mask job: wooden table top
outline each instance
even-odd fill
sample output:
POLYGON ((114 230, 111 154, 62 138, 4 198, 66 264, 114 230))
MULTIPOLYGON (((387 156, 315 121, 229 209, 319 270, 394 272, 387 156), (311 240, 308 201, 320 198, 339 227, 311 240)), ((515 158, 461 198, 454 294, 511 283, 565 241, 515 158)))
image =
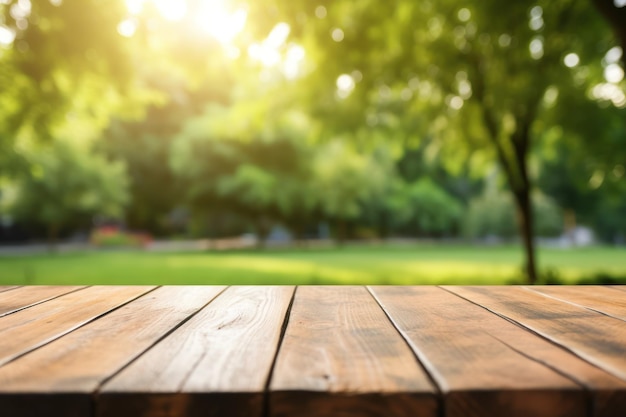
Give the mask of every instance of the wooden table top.
POLYGON ((0 287, 0 415, 4 417, 62 417, 305 416, 457 417, 497 416, 518 417, 603 416, 626 417, 626 287, 530 287, 322 286, 278 287, 170 286, 166 287, 122 286, 73 287, 65 286, 36 286, 28 287, 0 287))

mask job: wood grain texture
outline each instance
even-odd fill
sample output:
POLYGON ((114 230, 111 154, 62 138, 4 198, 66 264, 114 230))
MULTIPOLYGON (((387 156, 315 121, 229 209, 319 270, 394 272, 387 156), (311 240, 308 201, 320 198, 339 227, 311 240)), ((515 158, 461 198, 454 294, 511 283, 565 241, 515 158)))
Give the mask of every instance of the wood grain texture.
POLYGON ((63 415, 90 415, 92 411, 91 401, 87 401, 89 408, 85 409, 85 398, 89 400, 100 384, 124 367, 188 317, 196 312, 222 291, 224 287, 182 287, 162 287, 59 339, 0 368, 0 409, 11 413, 18 399, 22 399, 19 416, 37 417, 38 409, 54 399, 49 405, 63 415), (64 403, 55 398, 60 395, 65 399, 64 403), (30 398, 31 408, 25 400, 30 398))
MULTIPOLYGON (((493 330, 489 330, 490 334, 502 341, 512 348, 535 360, 545 364, 553 369, 586 387, 592 398, 592 411, 590 415, 597 417, 618 417, 623 416, 626 409, 626 382, 625 382, 595 366, 553 343, 524 330, 518 326, 510 325, 506 326, 498 326, 493 330)), ((443 287, 448 290, 454 291, 455 287, 443 287)))
POLYGON ((613 317, 626 321, 626 295, 613 289, 600 286, 574 286, 570 287, 558 286, 534 286, 527 289, 564 301, 576 304, 613 317))
POLYGON ((435 416, 437 411, 436 400, 436 390, 401 336, 393 327, 381 309, 364 287, 322 287, 304 286, 297 289, 289 321, 277 359, 270 387, 270 415, 276 417, 299 416, 404 416, 408 417, 435 416))
POLYGON ((42 304, 0 318, 0 366, 9 362, 17 357, 37 348, 78 328, 105 313, 124 304, 154 288, 154 287, 125 287, 104 286, 102 287, 92 287, 62 296, 42 304))
POLYGON ((508 345, 506 338, 515 331, 529 337, 535 337, 491 313, 439 288, 433 287, 371 287, 372 292, 395 324, 409 341, 411 346, 442 390, 446 417, 487 417, 492 416, 533 417, 586 416, 589 405, 582 387, 572 381, 508 345))
POLYGON ((587 361, 626 381, 626 322, 615 318, 609 317, 579 306, 546 297, 524 287, 449 287, 452 291, 514 321, 561 346, 566 348, 587 361))
POLYGON ((626 291, 626 285, 612 285, 610 286, 606 286, 608 287, 617 290, 622 291, 626 291))
POLYGON ((15 312, 52 299, 68 293, 73 292, 86 287, 78 286, 31 286, 14 289, 16 290, 0 293, 0 317, 10 314, 15 312))
POLYGON ((626 401, 626 331, 624 287, 304 287, 298 287, 282 341, 280 336, 295 288, 289 287, 210 287, 19 287, 0 292, 0 417, 180 417, 395 416, 480 417, 484 416, 539 417, 625 417, 626 401))
POLYGON ((261 416, 263 411, 263 394, 278 345, 282 327, 295 287, 258 286, 254 287, 231 287, 195 316, 102 387, 98 402, 98 417, 146 416, 207 416, 261 416))
POLYGON ((0 292, 3 292, 11 290, 12 290, 20 287, 18 286, 0 286, 0 292))

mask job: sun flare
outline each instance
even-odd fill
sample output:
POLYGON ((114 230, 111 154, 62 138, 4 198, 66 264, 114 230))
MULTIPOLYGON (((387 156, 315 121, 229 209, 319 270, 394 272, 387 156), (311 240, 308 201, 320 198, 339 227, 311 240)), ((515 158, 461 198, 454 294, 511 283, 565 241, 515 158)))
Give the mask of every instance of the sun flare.
POLYGON ((196 25, 203 31, 213 37, 220 42, 224 44, 231 43, 238 34, 244 29, 247 18, 247 10, 240 8, 231 11, 223 1, 214 0, 202 2, 199 6, 194 18, 196 25))
POLYGON ((173 22, 187 20, 203 33, 214 38, 222 44, 230 44, 245 27, 248 12, 243 8, 231 8, 226 0, 208 0, 198 1, 176 0, 126 0, 127 11, 133 15, 140 14, 146 4, 150 2, 163 18, 173 22))

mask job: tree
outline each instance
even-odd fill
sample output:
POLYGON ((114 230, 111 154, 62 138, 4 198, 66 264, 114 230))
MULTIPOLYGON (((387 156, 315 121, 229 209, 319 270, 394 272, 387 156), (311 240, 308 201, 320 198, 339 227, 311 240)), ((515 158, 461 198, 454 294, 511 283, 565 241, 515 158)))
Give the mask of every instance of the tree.
POLYGON ((366 157, 355 152, 348 146, 340 141, 335 141, 327 144, 317 153, 314 164, 315 183, 320 200, 321 209, 325 216, 335 222, 335 238, 339 243, 343 243, 347 236, 347 222, 356 219, 361 213, 363 203, 370 199, 374 187, 368 169, 368 161, 366 157))
POLYGON ((253 99, 235 103, 230 106, 210 105, 201 116, 190 119, 173 141, 170 161, 172 168, 180 181, 187 183, 185 199, 196 213, 209 213, 219 222, 220 213, 234 213, 250 220, 262 244, 272 225, 279 221, 286 223, 296 235, 303 235, 297 221, 307 222, 313 217, 317 206, 316 194, 307 192, 312 190, 311 182, 310 149, 305 145, 312 128, 306 116, 295 109, 284 111, 279 115, 273 115, 272 100, 253 99))
POLYGON ((444 236, 453 234, 458 228, 463 210, 462 206, 458 200, 451 196, 444 190, 428 178, 424 178, 407 185, 406 193, 412 213, 408 220, 409 224, 421 235, 432 236, 444 236))
POLYGON ((80 219, 90 221, 96 214, 110 218, 122 218, 123 208, 128 199, 127 188, 127 180, 124 165, 118 162, 111 162, 91 149, 91 144, 72 137, 63 137, 46 146, 45 153, 38 149, 33 149, 24 153, 30 167, 15 183, 16 191, 15 199, 10 206, 11 213, 17 220, 28 223, 38 222, 46 226, 49 242, 52 249, 61 230, 70 223, 80 219))
MULTIPOLYGON (((465 217, 464 232, 469 238, 489 238, 493 237, 509 239, 516 235, 515 219, 515 203, 510 193, 505 193, 500 190, 487 188, 483 194, 471 200, 465 217)), ((560 207, 555 204, 553 199, 536 191, 533 195, 533 211, 537 214, 534 218, 533 233, 540 236, 547 237, 558 236, 563 230, 563 218, 560 207)))
MULTIPOLYGON (((538 121, 542 118, 546 94, 553 85, 574 85, 563 59, 578 48, 585 52, 604 49, 608 38, 606 28, 589 4, 569 1, 524 1, 511 4, 494 1, 468 3, 455 0, 417 3, 403 0, 382 3, 372 0, 355 3, 346 1, 326 2, 319 6, 274 0, 293 29, 293 33, 307 45, 313 44, 318 67, 308 79, 321 104, 336 113, 351 110, 351 114, 361 114, 360 123, 366 121, 371 110, 380 111, 380 102, 405 102, 406 115, 424 120, 424 113, 416 115, 416 110, 430 115, 430 124, 413 131, 413 135, 430 133, 454 148, 458 159, 467 159, 470 154, 482 153, 484 163, 495 159, 505 175, 517 207, 519 229, 526 255, 525 268, 529 283, 536 283, 537 277, 532 227, 533 219, 531 199, 533 180, 527 162, 537 136, 538 121), (338 93, 340 98, 333 103, 328 99, 338 93)), ((392 117, 386 125, 399 127, 392 117)))
POLYGON ((225 101, 223 89, 227 88, 223 80, 211 82, 207 80, 198 86, 192 87, 185 82, 173 79, 172 74, 166 72, 160 75, 158 83, 153 87, 156 94, 167 97, 164 102, 156 102, 146 107, 144 114, 141 118, 128 120, 120 117, 113 119, 101 137, 98 146, 114 159, 125 160, 130 181, 131 200, 126 213, 128 225, 133 228, 147 230, 155 234, 164 234, 171 231, 167 216, 178 206, 184 193, 182 185, 170 167, 170 155, 172 144, 176 136, 183 128, 187 119, 195 117, 202 113, 208 101, 225 101))
POLYGON ((0 83, 3 87, 0 93, 0 107, 4 110, 0 122, 0 142, 12 143, 22 131, 40 138, 49 138, 54 135, 53 130, 63 124, 67 113, 86 110, 105 119, 110 108, 119 105, 124 93, 128 94, 132 71, 129 45, 116 29, 126 13, 124 2, 120 0, 103 1, 99 0, 27 1, 10 0, 0 4, 4 33, 13 33, 14 38, 4 45, 0 45, 0 83))

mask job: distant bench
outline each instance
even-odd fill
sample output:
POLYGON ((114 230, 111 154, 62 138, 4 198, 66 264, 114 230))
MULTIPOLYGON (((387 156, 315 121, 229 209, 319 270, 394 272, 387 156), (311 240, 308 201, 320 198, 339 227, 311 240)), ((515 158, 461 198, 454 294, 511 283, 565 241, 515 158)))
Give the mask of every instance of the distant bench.
POLYGON ((87 287, 36 286, 28 287, 0 287, 0 417, 64 417, 287 416, 476 417, 481 416, 528 417, 626 416, 626 287, 395 287, 329 286, 273 287, 173 286, 163 287, 109 286, 87 287))

